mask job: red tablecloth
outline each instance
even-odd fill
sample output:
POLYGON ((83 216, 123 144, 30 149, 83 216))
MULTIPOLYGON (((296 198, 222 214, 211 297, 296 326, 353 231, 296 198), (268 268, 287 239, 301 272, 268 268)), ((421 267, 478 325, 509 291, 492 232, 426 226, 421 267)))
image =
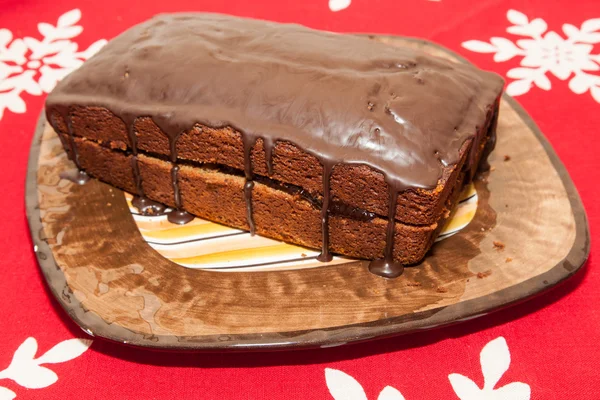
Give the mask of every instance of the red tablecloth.
POLYGON ((128 27, 162 11, 214 11, 281 21, 291 21, 331 31, 384 33, 425 37, 453 49, 482 67, 507 76, 508 89, 534 118, 568 168, 586 207, 592 232, 600 230, 600 203, 594 194, 600 179, 600 135, 600 44, 600 1, 585 1, 439 0, 382 0, 246 1, 173 0, 162 2, 105 0, 92 2, 0 0, 0 234, 0 399, 22 398, 155 399, 185 398, 204 399, 246 398, 292 399, 528 399, 600 399, 600 308, 599 304, 600 276, 594 265, 594 248, 585 269, 564 285, 523 305, 444 329, 345 347, 310 351, 257 354, 171 354, 134 349, 87 337, 60 309, 50 297, 36 263, 26 221, 23 198, 26 167, 31 137, 46 94, 60 76, 74 67, 103 43, 128 27))

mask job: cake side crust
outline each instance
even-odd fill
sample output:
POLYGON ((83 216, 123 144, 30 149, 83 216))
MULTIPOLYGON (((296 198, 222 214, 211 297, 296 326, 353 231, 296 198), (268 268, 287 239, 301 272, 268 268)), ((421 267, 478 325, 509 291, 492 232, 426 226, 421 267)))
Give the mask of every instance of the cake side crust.
MULTIPOLYGON (((323 191, 322 180, 323 168, 318 159, 289 142, 278 142, 273 146, 271 175, 268 170, 263 142, 260 138, 251 151, 252 173, 301 187, 316 197, 321 197, 323 191)), ((366 165, 337 164, 331 173, 331 199, 384 216, 388 214, 388 185, 383 174, 366 165)), ((230 128, 218 129, 197 125, 181 135, 177 144, 177 153, 180 160, 222 165, 244 171, 244 153, 241 134, 230 128)), ((432 224, 437 221, 457 177, 467 160, 471 143, 469 140, 460 149, 461 157, 458 164, 445 167, 436 187, 432 189, 407 189, 399 194, 395 219, 400 222, 416 225, 432 224)), ((73 107, 72 124, 76 136, 81 136, 112 148, 123 150, 132 150, 124 123, 108 110, 96 107, 73 107)), ((168 158, 169 152, 168 138, 150 118, 139 118, 135 124, 138 150, 168 158)), ((68 130, 60 115, 54 113, 52 117, 56 131, 64 133, 68 130)))
MULTIPOLYGON (((202 218, 240 229, 248 230, 244 194, 244 177, 226 174, 218 171, 191 166, 182 166, 179 173, 179 187, 181 192, 183 209, 202 218)), ((319 249, 321 244, 321 231, 320 210, 301 198, 256 182, 252 199, 257 234, 310 248, 319 249)), ((375 259, 383 256, 386 240, 387 219, 377 217, 364 221, 332 214, 329 219, 330 241, 330 251, 339 254, 364 259, 375 259)), ((109 149, 84 139, 77 139, 82 166, 91 175, 109 184, 130 192, 135 190, 135 181, 130 167, 131 155, 109 149)), ((412 264, 420 261, 431 246, 437 234, 439 224, 416 226, 396 223, 394 238, 394 259, 405 264, 412 264)), ((144 178, 144 189, 149 199, 174 207, 170 173, 171 167, 169 162, 151 157, 139 155, 140 172, 144 178)), ((450 213, 445 208, 441 221, 450 213)))

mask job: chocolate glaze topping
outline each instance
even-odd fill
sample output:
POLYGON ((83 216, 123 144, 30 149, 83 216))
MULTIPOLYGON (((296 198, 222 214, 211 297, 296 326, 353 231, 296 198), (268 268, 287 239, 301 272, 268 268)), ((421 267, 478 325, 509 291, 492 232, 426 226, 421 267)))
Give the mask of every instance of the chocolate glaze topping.
POLYGON ((273 146, 278 140, 289 141, 317 157, 323 165, 322 231, 323 235, 321 260, 330 260, 328 244, 329 180, 332 169, 339 163, 359 163, 368 165, 384 174, 390 192, 389 221, 385 259, 372 263, 372 270, 385 276, 397 276, 403 267, 393 261, 394 210, 398 193, 409 188, 432 188, 436 186, 443 167, 458 162, 461 145, 471 139, 471 149, 477 148, 485 133, 478 125, 485 121, 487 112, 501 91, 503 81, 499 76, 462 64, 456 64, 409 49, 395 47, 360 37, 316 31, 297 25, 286 25, 214 14, 161 15, 132 28, 113 40, 79 69, 61 81, 47 99, 47 115, 60 114, 67 123, 72 158, 79 167, 68 108, 72 104, 105 107, 123 119, 128 128, 133 170, 139 195, 143 197, 143 187, 137 165, 136 135, 132 128, 135 118, 149 115, 169 139, 171 148, 172 178, 176 206, 181 207, 177 178, 177 140, 181 133, 199 123, 216 128, 230 126, 241 133, 244 141, 247 215, 250 229, 253 233, 252 200, 253 177, 250 152, 258 137, 263 139, 269 175, 272 171, 271 155, 273 146))

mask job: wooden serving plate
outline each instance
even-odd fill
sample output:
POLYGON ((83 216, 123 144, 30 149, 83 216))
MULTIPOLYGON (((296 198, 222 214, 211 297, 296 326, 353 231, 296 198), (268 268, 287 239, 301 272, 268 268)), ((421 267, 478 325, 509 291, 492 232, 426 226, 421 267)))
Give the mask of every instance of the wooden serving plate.
MULTIPOLYGON (((462 231, 437 244, 421 264, 407 269, 399 279, 389 280, 368 273, 367 262, 348 260, 336 264, 304 269, 227 273, 182 267, 163 257, 146 243, 132 218, 123 192, 94 180, 79 186, 59 177, 60 173, 73 168, 54 133, 42 115, 34 137, 28 167, 26 199, 28 218, 39 263, 51 291, 73 320, 91 335, 138 346, 166 349, 258 349, 327 347, 441 326, 476 317, 529 298, 572 276, 584 263, 589 252, 589 233, 585 212, 577 192, 564 167, 533 121, 514 100, 504 95, 501 105, 497 148, 490 158, 493 169, 488 176, 475 183, 480 201, 474 219, 462 231)), ((467 61, 433 43, 408 38, 371 36, 371 40, 421 48, 428 52, 460 62, 467 61)))

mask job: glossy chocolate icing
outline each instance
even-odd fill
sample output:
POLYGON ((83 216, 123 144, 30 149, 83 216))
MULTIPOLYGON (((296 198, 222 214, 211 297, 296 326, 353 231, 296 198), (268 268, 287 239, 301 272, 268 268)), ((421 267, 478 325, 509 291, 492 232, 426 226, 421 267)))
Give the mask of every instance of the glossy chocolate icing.
POLYGON ((247 213, 250 230, 254 231, 251 202, 253 177, 250 150, 259 137, 263 139, 269 175, 272 171, 271 156, 273 145, 279 140, 289 141, 317 157, 323 165, 322 240, 322 260, 330 260, 328 244, 329 178, 332 170, 337 163, 366 164, 383 173, 389 186, 390 209, 385 260, 373 263, 373 270, 387 276, 396 276, 402 267, 393 261, 393 242, 395 202, 399 192, 409 188, 435 188, 444 166, 458 162, 460 146, 471 139, 470 149, 477 149, 486 132, 482 129, 487 114, 500 93, 503 83, 500 77, 465 64, 457 64, 410 49, 390 46, 361 37, 322 32, 296 25, 287 25, 214 14, 161 15, 134 27, 113 40, 79 69, 61 81, 47 99, 47 115, 60 114, 67 123, 72 157, 79 167, 68 110, 69 105, 102 106, 122 118, 128 128, 133 170, 139 195, 143 195, 137 163, 136 135, 133 127, 135 118, 149 115, 170 140, 173 186, 177 207, 181 206, 177 178, 177 138, 197 122, 212 127, 230 126, 242 134, 244 145, 247 213))

